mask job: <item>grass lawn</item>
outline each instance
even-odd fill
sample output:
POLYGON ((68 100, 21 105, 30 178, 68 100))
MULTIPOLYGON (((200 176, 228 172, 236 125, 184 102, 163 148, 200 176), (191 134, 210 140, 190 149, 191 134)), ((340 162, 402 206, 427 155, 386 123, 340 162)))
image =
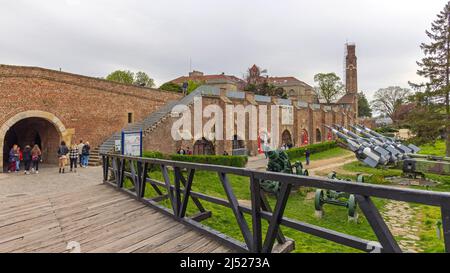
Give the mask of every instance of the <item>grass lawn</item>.
MULTIPOLYGON (((352 152, 345 149, 338 147, 336 147, 322 152, 316 153, 312 153, 310 156, 311 161, 316 160, 327 159, 335 157, 343 156, 352 154, 352 152)), ((300 157, 296 158, 290 158, 291 162, 298 161, 305 162, 305 157, 300 157)))
POLYGON ((444 140, 438 140, 433 144, 428 144, 420 146, 421 150, 420 152, 419 150, 419 154, 423 154, 441 156, 445 156, 445 144, 444 140))

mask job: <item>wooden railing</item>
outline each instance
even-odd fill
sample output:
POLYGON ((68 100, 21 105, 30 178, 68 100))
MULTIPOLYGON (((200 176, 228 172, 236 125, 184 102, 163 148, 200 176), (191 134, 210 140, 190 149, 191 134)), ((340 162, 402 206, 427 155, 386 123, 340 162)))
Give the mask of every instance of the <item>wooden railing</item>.
POLYGON ((265 253, 271 252, 276 241, 281 244, 287 242, 280 228, 284 226, 347 246, 371 253, 375 248, 381 252, 402 252, 398 244, 371 198, 374 197, 440 207, 442 218, 442 222, 445 251, 450 253, 450 193, 436 192, 333 180, 317 177, 301 176, 231 167, 164 160, 124 156, 113 154, 103 154, 103 176, 104 182, 126 192, 138 200, 209 236, 213 236, 224 244, 242 252, 265 253), (292 187, 310 187, 333 190, 355 194, 360 209, 366 218, 378 240, 375 244, 371 241, 322 227, 284 217, 284 213, 292 187), (210 212, 206 211, 200 200, 209 202, 230 208, 233 213, 244 239, 242 242, 201 224, 200 221, 211 216, 210 212), (217 173, 227 197, 224 199, 192 191, 195 173, 199 170, 208 171, 217 173), (250 185, 251 206, 246 206, 239 204, 228 178, 229 174, 248 177, 250 185), (281 187, 277 195, 273 211, 259 185, 262 180, 280 181, 281 187), (160 168, 164 181, 159 181, 149 176, 150 167, 160 168), (198 209, 200 213, 187 218, 186 211, 190 199, 198 209), (145 189, 149 185, 160 195, 153 198, 144 197, 145 189), (261 226, 262 219, 268 222, 268 228, 264 238, 261 226), (132 190, 124 188, 125 177, 129 179, 134 186, 132 190), (158 203, 162 200, 169 200, 171 208, 165 207, 158 203), (243 214, 250 214, 252 223, 250 228, 243 214), (170 180, 169 167, 174 173, 174 180, 170 180), (162 193, 161 188, 166 188, 167 194, 162 193))

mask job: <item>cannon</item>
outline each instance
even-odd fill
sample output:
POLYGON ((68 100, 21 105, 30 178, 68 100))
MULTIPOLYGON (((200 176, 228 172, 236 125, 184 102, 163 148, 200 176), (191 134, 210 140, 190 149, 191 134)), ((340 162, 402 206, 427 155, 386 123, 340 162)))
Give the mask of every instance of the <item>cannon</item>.
MULTIPOLYGON (((286 152, 282 150, 274 150, 272 151, 266 151, 269 159, 268 164, 266 170, 268 171, 285 173, 289 174, 304 175, 309 176, 308 170, 304 169, 302 163, 299 161, 294 162, 292 165, 286 152)), ((277 193, 280 188, 280 182, 276 181, 268 180, 261 180, 261 188, 265 191, 271 193, 277 193)))
POLYGON ((404 176, 415 178, 418 176, 425 177, 425 173, 430 173, 444 175, 450 175, 450 158, 427 155, 421 155, 416 153, 420 151, 420 148, 412 144, 407 145, 396 139, 391 137, 384 136, 362 125, 350 125, 354 132, 339 125, 334 125, 334 128, 330 126, 325 126, 345 144, 347 149, 353 151, 357 159, 361 162, 373 168, 380 167, 393 167, 402 169, 404 176))
MULTIPOLYGON (((348 215, 349 219, 355 219, 357 215, 356 208, 357 210, 357 203, 354 195, 347 193, 338 191, 330 190, 317 189, 315 193, 315 205, 316 215, 322 216, 323 212, 323 204, 329 204, 339 206, 346 207, 348 211, 348 215)), ((329 179, 348 181, 352 181, 349 179, 339 179, 334 171, 327 175, 329 179)), ((363 183, 364 181, 364 176, 361 174, 357 174, 356 181, 363 183)))

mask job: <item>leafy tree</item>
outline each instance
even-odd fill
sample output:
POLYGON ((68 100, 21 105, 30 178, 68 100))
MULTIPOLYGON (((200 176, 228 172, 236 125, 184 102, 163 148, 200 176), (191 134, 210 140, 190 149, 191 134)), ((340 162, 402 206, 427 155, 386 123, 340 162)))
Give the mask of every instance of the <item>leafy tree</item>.
POLYGON ((391 86, 386 88, 382 88, 375 92, 374 96, 374 100, 372 102, 372 109, 378 112, 383 113, 389 117, 394 121, 395 119, 395 113, 401 105, 407 102, 408 98, 411 94, 410 90, 406 88, 402 88, 398 86, 391 86))
POLYGON ((372 117, 372 109, 371 109, 368 101, 363 92, 359 92, 358 95, 358 117, 372 117))
POLYGON ((416 88, 420 93, 416 98, 419 104, 419 108, 421 112, 418 113, 416 123, 421 124, 433 122, 428 115, 440 113, 444 116, 438 120, 441 123, 432 125, 443 129, 446 142, 446 155, 450 157, 450 62, 450 2, 448 2, 442 11, 437 15, 437 19, 431 24, 431 29, 424 31, 430 40, 430 43, 422 43, 420 47, 425 55, 421 61, 417 62, 419 68, 416 74, 428 79, 428 82, 418 84, 410 83, 412 87, 416 88), (420 115, 422 113, 426 114, 420 115))
POLYGON ((128 84, 133 84, 134 80, 134 73, 128 70, 116 70, 108 75, 106 78, 106 80, 118 82, 128 84))
POLYGON ((176 92, 182 92, 182 90, 181 86, 172 82, 167 82, 165 83, 159 87, 159 89, 167 91, 176 92))
POLYGON ((150 88, 155 87, 154 80, 148 76, 145 72, 140 71, 135 74, 134 81, 133 83, 136 85, 142 86, 150 88))
POLYGON ((319 85, 315 88, 317 95, 321 98, 323 98, 326 102, 328 104, 332 103, 337 97, 341 96, 344 92, 344 86, 339 77, 334 73, 319 73, 314 76, 314 81, 319 85))
POLYGON ((117 70, 107 75, 106 80, 118 82, 128 84, 132 84, 145 87, 150 87, 148 88, 154 87, 154 80, 148 76, 145 72, 140 71, 136 73, 132 72, 128 70, 117 70))
POLYGON ((189 94, 203 84, 203 82, 199 81, 188 80, 188 83, 187 94, 189 94))

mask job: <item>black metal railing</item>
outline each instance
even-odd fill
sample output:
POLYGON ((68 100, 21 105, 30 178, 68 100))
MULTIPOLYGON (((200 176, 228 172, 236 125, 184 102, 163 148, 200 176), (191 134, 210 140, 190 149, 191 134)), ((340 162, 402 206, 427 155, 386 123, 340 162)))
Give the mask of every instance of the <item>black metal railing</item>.
POLYGON ((258 171, 250 169, 155 159, 124 156, 112 154, 103 154, 103 176, 104 182, 128 193, 138 200, 205 234, 213 236, 224 244, 239 251, 262 253, 271 252, 276 241, 281 244, 287 241, 279 227, 284 226, 347 246, 371 253, 375 248, 381 252, 403 252, 370 197, 374 197, 440 207, 441 211, 444 242, 446 252, 450 252, 450 193, 417 190, 333 180, 324 178, 258 171), (375 244, 371 241, 322 227, 284 217, 284 212, 292 187, 310 187, 333 190, 355 194, 359 207, 366 218, 378 240, 375 244), (209 202, 230 208, 234 215, 245 242, 237 240, 204 225, 199 222, 212 214, 204 208, 200 200, 209 202), (228 199, 224 199, 191 191, 196 170, 216 172, 219 178, 228 199), (229 174, 248 177, 250 183, 251 207, 239 204, 228 178, 229 174), (273 211, 259 185, 262 180, 280 181, 281 185, 273 211), (149 176, 149 170, 156 167, 160 169, 165 181, 159 181, 149 176), (190 217, 186 217, 186 210, 190 199, 198 209, 199 213, 190 217), (159 195, 153 198, 144 197, 146 186, 151 186, 159 195), (134 186, 133 190, 124 189, 125 178, 129 178, 134 186), (268 221, 268 228, 264 238, 261 226, 262 219, 268 221), (159 204, 160 200, 169 200, 171 205, 170 209, 159 204), (250 214, 252 223, 250 228, 246 221, 243 214, 250 214), (174 178, 172 182, 169 174, 169 168, 174 170, 174 178), (160 188, 166 188, 167 194, 163 193, 160 188), (185 169, 187 176, 183 175, 185 169))

